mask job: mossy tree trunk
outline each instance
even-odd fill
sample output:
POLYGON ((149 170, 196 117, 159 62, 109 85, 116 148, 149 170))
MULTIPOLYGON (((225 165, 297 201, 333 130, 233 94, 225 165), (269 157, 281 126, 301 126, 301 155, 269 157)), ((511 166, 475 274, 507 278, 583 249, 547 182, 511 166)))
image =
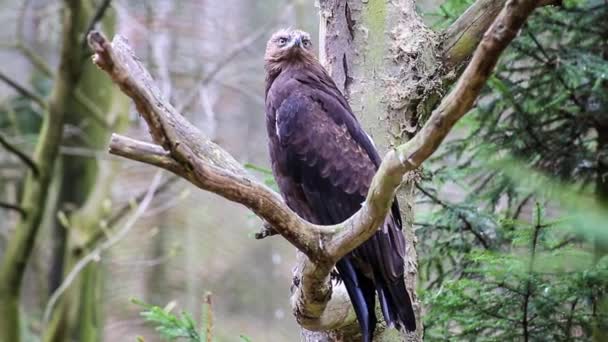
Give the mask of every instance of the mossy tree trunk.
POLYGON ((14 234, 9 241, 0 269, 0 315, 0 341, 7 342, 20 342, 20 317, 19 306, 22 280, 26 269, 42 219, 63 132, 65 113, 73 87, 79 76, 79 72, 74 67, 80 64, 78 60, 81 56, 74 54, 72 50, 76 37, 76 20, 78 13, 77 6, 71 2, 66 2, 63 17, 63 35, 59 71, 55 77, 53 90, 48 101, 47 110, 38 139, 33 158, 38 170, 37 176, 29 169, 25 182, 20 206, 26 211, 26 215, 18 222, 14 234))
MULTIPOLYGON (((88 47, 82 42, 95 10, 93 2, 81 0, 65 0, 61 15, 62 21, 62 42, 59 69, 54 76, 53 88, 47 103, 47 110, 39 136, 33 159, 38 169, 38 176, 28 172, 22 194, 21 207, 26 210, 26 215, 18 223, 14 234, 9 242, 0 270, 0 341, 20 342, 19 302, 23 276, 41 225, 53 177, 61 184, 58 207, 64 209, 67 202, 76 210, 70 213, 64 255, 66 271, 74 264, 83 252, 82 246, 93 233, 100 230, 103 200, 107 198, 112 173, 110 169, 101 170, 93 153, 89 158, 59 156, 59 147, 63 144, 99 150, 106 144, 108 133, 117 129, 128 103, 121 94, 119 101, 115 101, 118 91, 112 88, 110 81, 98 73, 90 62, 88 47), (63 130, 66 126, 77 130, 63 130)), ((99 264, 87 267, 65 295, 69 300, 60 302, 52 327, 58 327, 58 330, 48 329, 46 336, 58 341, 72 340, 67 336, 75 336, 78 341, 97 341, 100 303, 98 295, 101 283, 99 264), (62 337, 56 336, 54 332, 59 332, 62 337), (64 313, 73 312, 71 316, 64 313)), ((114 19, 107 16, 105 29, 110 30, 114 25, 114 19)))
MULTIPOLYGON (((110 198, 110 191, 113 180, 114 166, 108 162, 100 162, 93 151, 101 151, 105 148, 111 131, 120 131, 127 117, 128 101, 112 84, 110 80, 98 71, 86 56, 89 48, 74 52, 82 55, 81 76, 76 86, 78 95, 70 98, 66 116, 66 124, 77 129, 77 133, 64 137, 63 145, 78 149, 85 148, 85 156, 78 154, 61 156, 61 188, 59 208, 66 214, 67 221, 57 228, 66 231, 63 251, 62 280, 85 254, 91 252, 86 248, 93 245, 93 240, 105 234, 100 234, 107 214, 103 204, 110 198)), ((99 341, 103 322, 101 294, 103 282, 102 267, 101 263, 95 262, 86 266, 73 281, 68 289, 60 298, 44 335, 44 341, 99 341)), ((79 37, 83 37, 95 10, 90 2, 82 1, 80 5, 80 14, 78 22, 79 37)), ((102 21, 104 31, 112 33, 115 25, 114 14, 108 10, 102 21)), ((77 50, 85 47, 79 44, 73 48, 77 50)))
MULTIPOLYGON (((422 95, 414 92, 421 80, 429 77, 437 65, 436 60, 435 37, 422 23, 416 12, 412 1, 397 1, 371 0, 366 2, 326 0, 320 2, 320 40, 319 47, 321 60, 349 101, 354 112, 383 155, 389 147, 403 143, 415 133, 418 127, 417 103, 422 95), (417 56, 409 56, 403 50, 419 51, 417 56)), ((417 257, 415 247, 415 236, 412 229, 413 215, 412 208, 414 196, 412 184, 405 182, 399 197, 407 245, 407 251, 405 277, 406 285, 413 298, 418 328, 416 332, 408 334, 385 328, 382 321, 378 326, 374 341, 420 341, 422 336, 421 312, 415 291, 417 275, 417 257)), ((304 332, 303 341, 333 341, 341 338, 347 341, 349 333, 309 334, 304 332)), ((383 317, 377 307, 377 318, 383 317)))

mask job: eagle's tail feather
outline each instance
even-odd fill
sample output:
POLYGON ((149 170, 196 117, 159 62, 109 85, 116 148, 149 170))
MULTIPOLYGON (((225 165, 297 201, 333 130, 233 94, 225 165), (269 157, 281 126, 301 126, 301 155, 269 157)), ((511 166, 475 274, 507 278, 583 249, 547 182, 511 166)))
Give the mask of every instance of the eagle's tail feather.
POLYGON ((387 326, 391 328, 396 326, 395 325, 399 323, 395 321, 396 317, 392 313, 391 307, 393 307, 392 300, 389 296, 391 296, 385 292, 384 287, 377 282, 376 285, 376 290, 378 294, 378 297, 383 316, 387 326))
POLYGON ((345 257, 335 265, 346 288, 357 317, 362 335, 362 342, 372 342, 374 332, 377 321, 375 314, 375 293, 373 283, 363 276, 359 276, 357 272, 350 261, 345 257))
POLYGON ((386 284, 385 283, 379 284, 378 294, 380 298, 381 305, 387 305, 387 308, 382 308, 385 319, 388 325, 394 324, 397 328, 402 327, 411 332, 416 330, 416 321, 414 312, 412 302, 403 280, 399 278, 399 280, 386 284))

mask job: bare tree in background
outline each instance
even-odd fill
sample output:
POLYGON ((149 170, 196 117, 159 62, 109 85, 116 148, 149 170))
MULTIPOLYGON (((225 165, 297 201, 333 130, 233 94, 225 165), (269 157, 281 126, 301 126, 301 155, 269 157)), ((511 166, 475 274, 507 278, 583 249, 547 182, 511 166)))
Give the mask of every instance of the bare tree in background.
MULTIPOLYGON (((88 50, 84 39, 86 32, 103 20, 105 29, 113 32, 114 16, 106 14, 110 1, 100 1, 97 7, 91 2, 76 0, 60 3, 62 15, 59 66, 55 71, 24 41, 19 27, 16 46, 43 77, 53 80, 51 94, 47 100, 28 90, 30 100, 37 103, 45 110, 42 126, 20 198, 22 214, 16 225, 15 232, 10 238, 0 268, 0 314, 3 318, 0 323, 0 341, 19 341, 21 326, 19 305, 21 300, 23 278, 37 238, 46 222, 58 217, 52 238, 57 240, 52 253, 53 257, 48 286, 51 293, 57 289, 70 269, 82 256, 87 244, 95 242, 106 228, 103 224, 107 214, 103 209, 104 201, 108 199, 114 168, 111 163, 102 163, 96 153, 105 143, 110 131, 120 130, 123 125, 128 103, 88 62, 88 50), (52 189, 55 182, 58 189, 55 193, 52 189), (54 218, 45 221, 44 215, 54 218)), ((100 313, 101 266, 98 262, 89 265, 71 281, 71 287, 59 301, 49 326, 44 332, 44 341, 64 341, 71 338, 90 341, 99 340, 97 324, 100 313)), ((4 76, 4 81, 20 93, 27 90, 4 76)), ((26 13, 31 2, 24 1, 22 13, 26 13)), ((25 14, 21 14, 19 26, 24 25, 25 14)))

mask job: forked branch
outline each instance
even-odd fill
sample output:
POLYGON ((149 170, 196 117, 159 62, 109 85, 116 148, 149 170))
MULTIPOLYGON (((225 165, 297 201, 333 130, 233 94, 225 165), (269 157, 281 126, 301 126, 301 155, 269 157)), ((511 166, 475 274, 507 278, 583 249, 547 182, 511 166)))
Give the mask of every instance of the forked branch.
POLYGON ((453 90, 442 102, 419 133, 411 141, 388 152, 374 178, 367 197, 360 210, 345 222, 331 226, 320 226, 305 221, 287 207, 278 194, 261 183, 250 178, 243 167, 228 153, 204 137, 202 133, 181 116, 160 94, 149 74, 135 56, 125 39, 117 35, 111 44, 101 33, 93 32, 89 35, 89 43, 95 53, 94 62, 109 75, 134 102, 139 112, 147 123, 156 146, 117 135, 113 136, 110 146, 111 153, 167 169, 205 190, 213 192, 229 200, 243 204, 268 223, 282 236, 305 255, 300 255, 298 268, 299 273, 292 300, 295 315, 301 325, 310 330, 325 330, 338 328, 345 323, 347 312, 338 309, 345 297, 344 292, 333 288, 329 275, 336 261, 372 236, 387 215, 395 193, 406 173, 416 168, 434 152, 453 126, 472 106, 503 50, 514 37, 536 4, 538 0, 509 0, 484 37, 471 61, 453 90))

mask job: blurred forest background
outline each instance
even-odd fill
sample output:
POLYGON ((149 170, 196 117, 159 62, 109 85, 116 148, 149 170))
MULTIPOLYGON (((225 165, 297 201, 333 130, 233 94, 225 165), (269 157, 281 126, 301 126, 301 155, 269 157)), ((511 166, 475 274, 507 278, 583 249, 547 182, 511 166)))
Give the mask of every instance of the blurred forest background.
MULTIPOLYGON (((105 150, 111 131, 146 138, 147 132, 128 99, 92 64, 82 33, 96 23, 110 36, 115 32, 125 35, 153 74, 163 92, 185 116, 241 162, 253 165, 261 178, 269 178, 263 101, 263 54, 266 40, 277 27, 296 26, 318 36, 318 13, 312 1, 179 0, 109 1, 0 0, 0 16, 5 27, 0 33, 0 321, 0 330, 13 322, 6 314, 13 303, 7 285, 16 278, 11 265, 18 265, 27 246, 33 244, 33 253, 26 264, 19 305, 21 313, 20 330, 25 341, 68 341, 76 335, 78 341, 134 341, 138 335, 151 342, 161 338, 139 314, 143 308, 131 302, 132 297, 161 307, 170 302, 199 318, 206 292, 212 293, 215 338, 219 341, 237 341, 241 333, 253 341, 298 341, 300 331, 292 316, 288 300, 295 250, 280 238, 253 240, 262 222, 242 207, 206 193, 149 166, 110 156, 105 150), (159 183, 156 194, 139 219, 131 226, 129 218, 154 182, 159 183), (70 272, 86 256, 91 261, 72 279, 70 272), (15 243, 31 232, 35 239, 15 243)), ((608 3, 602 0, 570 0, 557 7, 539 9, 503 57, 476 108, 458 126, 432 161, 424 166, 418 189, 415 224, 419 259, 419 294, 424 306, 425 340, 530 341, 607 340, 608 229, 608 3)), ((419 11, 437 31, 444 29, 472 2, 467 0, 429 1, 418 2, 419 11)))

